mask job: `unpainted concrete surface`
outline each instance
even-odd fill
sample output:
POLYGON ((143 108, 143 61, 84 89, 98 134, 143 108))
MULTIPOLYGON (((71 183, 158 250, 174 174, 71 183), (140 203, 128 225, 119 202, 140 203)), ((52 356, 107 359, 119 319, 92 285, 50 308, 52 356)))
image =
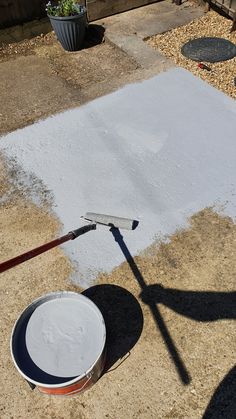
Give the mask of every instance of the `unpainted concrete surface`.
POLYGON ((0 46, 0 82, 1 94, 0 117, 0 134, 8 132, 65 109, 72 108, 104 94, 108 93, 128 83, 148 78, 173 66, 172 61, 165 58, 158 52, 149 47, 142 39, 148 36, 158 33, 188 22, 202 14, 202 9, 188 3, 179 8, 167 0, 95 22, 90 26, 85 43, 85 49, 75 53, 69 53, 63 50, 57 41, 53 33, 16 43, 0 46), (104 29, 106 42, 102 42, 104 29))
POLYGON ((117 85, 117 81, 137 68, 137 64, 119 49, 107 43, 73 54, 66 53, 55 40, 51 45, 34 47, 29 55, 7 60, 0 64, 0 82, 1 94, 0 115, 1 121, 0 130, 1 134, 21 127, 52 114, 68 108, 78 106, 91 98, 98 96, 108 88, 114 80, 117 85))
POLYGON ((104 25, 106 29, 106 33, 108 36, 112 33, 127 35, 131 35, 133 34, 142 39, 154 35, 152 34, 162 33, 179 26, 181 26, 205 14, 203 8, 196 6, 196 3, 189 1, 185 1, 182 5, 177 6, 170 0, 166 0, 151 4, 145 7, 135 9, 124 13, 111 16, 105 19, 100 19, 95 23, 104 25))

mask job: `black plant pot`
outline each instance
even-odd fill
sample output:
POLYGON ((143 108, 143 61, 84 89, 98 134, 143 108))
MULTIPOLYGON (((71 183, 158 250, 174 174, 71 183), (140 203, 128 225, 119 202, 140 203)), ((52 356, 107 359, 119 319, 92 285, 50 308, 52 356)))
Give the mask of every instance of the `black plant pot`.
POLYGON ((73 16, 64 17, 60 17, 52 16, 48 15, 49 19, 59 41, 64 49, 68 51, 76 51, 80 49, 84 39, 86 27, 87 27, 87 21, 86 10, 84 7, 80 14, 73 16))

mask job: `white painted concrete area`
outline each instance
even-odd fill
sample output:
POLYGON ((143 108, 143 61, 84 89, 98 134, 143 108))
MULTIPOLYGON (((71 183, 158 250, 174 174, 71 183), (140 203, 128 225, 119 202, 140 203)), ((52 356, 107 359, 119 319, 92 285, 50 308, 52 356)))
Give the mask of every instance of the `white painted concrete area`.
MULTIPOLYGON (((172 233, 178 228, 186 226, 188 218, 194 213, 208 206, 224 207, 224 212, 234 218, 236 211, 236 103, 231 99, 183 69, 174 69, 139 84, 129 85, 114 93, 96 100, 82 107, 59 114, 21 130, 11 133, 0 140, 0 148, 8 157, 14 157, 26 172, 33 172, 54 194, 54 210, 64 225, 63 233, 82 225, 79 217, 87 211, 98 212, 139 219, 139 227, 134 231, 123 231, 124 240, 133 256, 150 245, 157 236, 161 237, 172 233)), ((109 271, 124 260, 120 250, 108 229, 100 226, 97 231, 92 232, 64 245, 64 249, 77 266, 77 273, 74 279, 85 287, 94 279, 99 271, 109 271)))

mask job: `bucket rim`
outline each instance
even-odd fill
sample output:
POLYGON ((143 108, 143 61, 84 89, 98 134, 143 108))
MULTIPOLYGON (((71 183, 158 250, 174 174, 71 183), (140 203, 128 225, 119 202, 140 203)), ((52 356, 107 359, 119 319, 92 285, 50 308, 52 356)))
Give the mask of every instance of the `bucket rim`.
POLYGON ((47 388, 61 388, 69 386, 85 378, 92 378, 91 373, 98 362, 102 356, 104 352, 106 343, 106 327, 105 322, 103 316, 101 312, 97 306, 92 300, 80 293, 72 291, 55 291, 43 295, 32 301, 21 313, 16 320, 12 329, 10 340, 10 347, 11 357, 16 368, 22 377, 31 383, 37 386, 47 388), (103 336, 103 346, 101 352, 89 369, 82 374, 76 377, 71 380, 56 384, 43 383, 35 380, 25 374, 18 365, 14 356, 13 341, 15 331, 20 319, 22 319, 27 312, 35 306, 38 306, 40 302, 45 302, 54 298, 61 298, 72 295, 76 297, 82 298, 88 300, 95 309, 100 317, 104 327, 103 336))

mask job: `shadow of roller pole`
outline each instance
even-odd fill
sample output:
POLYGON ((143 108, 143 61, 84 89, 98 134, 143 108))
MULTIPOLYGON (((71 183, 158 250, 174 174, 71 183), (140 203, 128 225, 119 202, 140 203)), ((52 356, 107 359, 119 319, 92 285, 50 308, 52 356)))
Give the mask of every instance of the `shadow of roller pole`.
MULTIPOLYGON (((153 303, 149 303, 148 305, 156 324, 160 331, 166 346, 173 361, 176 369, 181 380, 184 385, 189 385, 191 378, 177 349, 165 323, 158 308, 157 304, 153 303)), ((129 251, 118 228, 111 227, 110 231, 118 244, 129 265, 131 270, 139 285, 142 291, 147 287, 143 277, 129 251)))

